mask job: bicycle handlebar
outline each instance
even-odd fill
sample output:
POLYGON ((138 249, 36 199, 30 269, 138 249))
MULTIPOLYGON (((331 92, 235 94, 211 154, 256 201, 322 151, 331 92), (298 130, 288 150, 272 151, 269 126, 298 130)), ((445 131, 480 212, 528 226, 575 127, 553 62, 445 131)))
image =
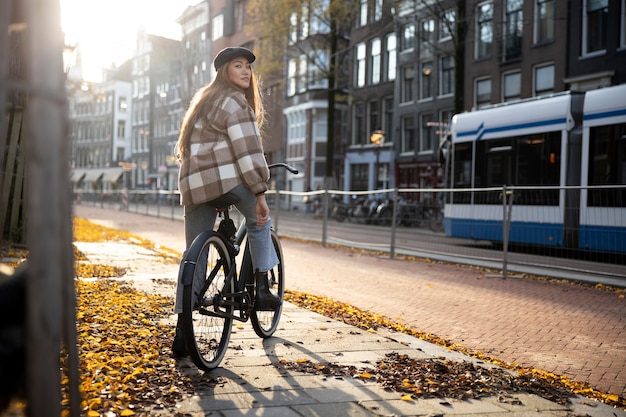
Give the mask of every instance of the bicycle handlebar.
POLYGON ((286 169, 295 175, 299 173, 298 169, 289 165, 285 163, 273 163, 268 166, 269 169, 272 170, 270 169, 281 167, 286 169))

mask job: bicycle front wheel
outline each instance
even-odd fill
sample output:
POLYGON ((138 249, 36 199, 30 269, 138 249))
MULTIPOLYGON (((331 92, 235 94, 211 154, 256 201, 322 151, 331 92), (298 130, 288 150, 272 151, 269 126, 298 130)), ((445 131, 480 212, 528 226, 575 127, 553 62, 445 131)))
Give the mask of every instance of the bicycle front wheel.
POLYGON ((234 279, 229 288, 225 288, 225 280, 231 268, 231 262, 228 251, 224 243, 218 235, 214 233, 199 235, 190 246, 186 261, 191 266, 184 271, 183 282, 189 284, 184 286, 183 297, 183 319, 186 347, 187 351, 195 365, 200 369, 209 370, 216 368, 223 358, 227 349, 232 328, 233 306, 216 307, 216 301, 222 292, 234 293, 234 279), (192 274, 191 278, 184 274, 192 274))
POLYGON ((255 332, 259 337, 266 338, 272 336, 276 330, 282 313, 284 290, 285 290, 284 261, 282 250, 278 236, 272 229, 271 232, 271 239, 275 249, 279 261, 278 265, 268 272, 268 279, 270 292, 279 297, 282 302, 273 311, 261 311, 253 310, 250 316, 252 326, 255 332))

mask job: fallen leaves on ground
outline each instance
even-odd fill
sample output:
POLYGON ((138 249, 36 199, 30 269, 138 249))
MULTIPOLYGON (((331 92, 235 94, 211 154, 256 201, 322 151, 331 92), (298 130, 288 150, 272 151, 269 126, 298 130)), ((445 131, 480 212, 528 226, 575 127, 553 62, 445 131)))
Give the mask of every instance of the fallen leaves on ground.
POLYGON ((106 280, 88 282, 78 280, 76 284, 77 298, 77 327, 82 398, 82 411, 87 415, 102 415, 108 412, 130 415, 148 405, 171 406, 182 397, 186 380, 177 373, 175 362, 169 351, 169 343, 173 337, 172 327, 161 323, 161 319, 171 310, 171 299, 156 295, 151 295, 135 290, 127 284, 106 280))
MULTIPOLYGON (((170 355, 170 346, 174 328, 161 322, 171 311, 171 299, 134 290, 128 283, 106 279, 91 281, 77 280, 77 323, 83 414, 88 416, 146 416, 149 408, 170 408, 186 394, 192 394, 201 386, 213 386, 222 382, 207 373, 181 374, 170 355)), ((336 377, 349 376, 378 383, 401 393, 401 398, 408 401, 427 395, 444 398, 472 398, 477 395, 499 395, 501 401, 514 401, 505 392, 532 392, 558 402, 574 393, 601 400, 615 406, 626 408, 626 400, 614 394, 605 394, 587 386, 541 370, 520 368, 466 349, 429 333, 419 331, 384 316, 363 311, 347 304, 303 293, 287 292, 284 299, 300 306, 368 331, 383 327, 414 336, 422 339, 516 371, 520 375, 514 376, 501 369, 477 367, 470 363, 441 360, 421 360, 394 353, 389 354, 373 368, 360 369, 350 366, 328 363, 315 363, 303 358, 295 362, 282 361, 281 366, 290 369, 336 377)), ((178 262, 179 256, 174 251, 156 246, 150 242, 126 232, 100 226, 83 219, 74 218, 74 240, 90 242, 126 240, 161 253, 164 262, 178 262)), ((97 278, 123 277, 124 271, 114 267, 77 262, 77 276, 97 278)), ((27 250, 10 248, 2 251, 2 258, 16 259, 20 262, 27 257, 27 250)), ((67 376, 63 376, 64 404, 67 405, 67 376)), ((74 247, 75 261, 86 261, 84 255, 74 247)))
POLYGON ((7 266, 13 270, 17 268, 21 264, 25 261, 28 255, 28 250, 24 247, 6 244, 2 244, 0 247, 0 257, 1 263, 7 266))
POLYGON ((74 217, 73 224, 73 237, 74 241, 83 242, 92 242, 115 241, 125 240, 156 252, 160 255, 160 260, 169 263, 180 263, 180 253, 168 248, 157 245, 150 241, 125 231, 118 230, 93 223, 85 219, 74 217))
POLYGON ((511 364, 486 355, 478 351, 472 351, 467 348, 432 334, 414 329, 399 321, 393 320, 383 315, 364 311, 345 303, 335 301, 325 297, 287 290, 284 297, 286 301, 326 316, 360 328, 367 331, 371 331, 380 328, 386 328, 403 333, 493 364, 503 368, 516 371, 523 380, 534 381, 538 391, 544 390, 547 396, 553 390, 560 392, 565 389, 572 395, 581 395, 601 401, 611 405, 626 409, 626 399, 614 394, 610 394, 593 388, 587 384, 571 380, 567 377, 558 375, 534 368, 527 368, 521 367, 515 363, 511 364))
POLYGON ((331 363, 319 363, 308 361, 281 361, 279 365, 289 370, 337 378, 345 376, 380 384, 386 389, 397 392, 406 400, 433 398, 461 400, 478 399, 490 396, 498 396, 499 401, 520 405, 522 401, 514 397, 515 394, 526 393, 538 395, 546 399, 566 406, 573 394, 567 386, 549 383, 530 375, 518 375, 501 368, 480 366, 467 361, 455 361, 443 358, 433 359, 416 359, 404 354, 391 352, 378 362, 376 368, 368 368, 358 369, 354 366, 348 366, 331 363))

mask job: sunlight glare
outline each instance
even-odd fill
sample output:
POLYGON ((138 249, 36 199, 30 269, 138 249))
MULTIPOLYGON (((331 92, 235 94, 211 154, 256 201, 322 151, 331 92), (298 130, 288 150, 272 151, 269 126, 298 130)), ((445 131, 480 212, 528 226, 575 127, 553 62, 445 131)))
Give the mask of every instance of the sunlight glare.
POLYGON ((188 6, 199 2, 201 0, 189 1, 153 0, 60 0, 61 10, 61 24, 66 37, 66 43, 72 45, 80 42, 83 61, 83 71, 85 79, 97 82, 101 76, 101 68, 108 68, 112 65, 120 65, 134 54, 137 32, 142 25, 148 33, 174 39, 181 39, 181 29, 176 20, 188 6))

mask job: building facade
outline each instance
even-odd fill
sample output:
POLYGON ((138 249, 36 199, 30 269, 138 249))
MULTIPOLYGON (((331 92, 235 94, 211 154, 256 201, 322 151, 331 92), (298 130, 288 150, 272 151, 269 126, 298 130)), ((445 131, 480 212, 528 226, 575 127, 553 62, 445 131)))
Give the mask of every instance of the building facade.
POLYGON ((132 97, 131 152, 130 163, 132 168, 130 188, 149 189, 162 189, 168 172, 167 167, 168 156, 173 155, 173 143, 177 139, 176 125, 180 123, 173 118, 171 123, 167 122, 171 110, 175 115, 181 112, 172 109, 169 105, 179 99, 176 94, 176 86, 181 84, 180 41, 170 39, 148 34, 141 30, 137 34, 137 46, 135 56, 131 59, 132 97))
POLYGON ((71 179, 75 188, 91 191, 95 190, 104 191, 117 189, 124 185, 122 181, 123 170, 119 163, 125 161, 131 156, 131 116, 132 112, 130 70, 129 66, 104 71, 104 81, 100 83, 89 83, 76 78, 68 78, 68 88, 71 93, 69 102, 70 136, 72 143, 72 157, 71 162, 73 170, 71 179))
MULTIPOLYGON (((347 190, 377 190, 393 188, 435 188, 445 186, 440 147, 453 114, 571 90, 580 91, 626 83, 626 6, 625 0, 504 0, 428 1, 354 0, 352 12, 332 34, 330 22, 319 18, 330 2, 314 2, 292 12, 283 60, 270 74, 261 74, 269 123, 262 133, 268 161, 287 162, 299 168, 299 175, 284 174, 280 187, 302 192, 326 187, 347 190)), ((130 93, 120 80, 92 88, 89 96, 76 88, 72 109, 73 162, 76 169, 114 167, 120 162, 133 171, 128 174, 128 187, 175 187, 177 168, 171 156, 184 110, 195 91, 213 79, 212 59, 223 47, 239 45, 255 50, 258 43, 247 12, 248 0, 202 1, 186 10, 177 20, 182 29, 182 43, 140 33, 132 65, 130 93), (94 94, 96 88, 107 92, 94 94)), ((292 208, 304 203, 294 198, 292 208)))
POLYGON ((626 83, 626 2, 622 0, 569 0, 569 14, 566 21, 569 36, 567 46, 567 71, 565 81, 567 87, 573 90, 582 91, 626 83))
POLYGON ((347 190, 373 190, 390 188, 394 182, 394 148, 398 140, 395 120, 394 86, 397 76, 397 37, 394 25, 393 6, 395 2, 383 0, 360 1, 350 35, 351 67, 350 76, 348 80, 348 93, 350 97, 349 120, 349 129, 345 143, 344 178, 342 187, 347 190))
MULTIPOLYGON (((398 62, 394 105, 396 112, 397 139, 395 149, 396 177, 395 186, 399 188, 420 188, 429 189, 443 186, 444 172, 439 160, 439 152, 440 142, 445 139, 447 126, 454 112, 454 102, 456 86, 456 44, 464 41, 458 39, 455 29, 457 20, 456 2, 441 1, 427 7, 424 2, 401 2, 395 24, 398 41, 397 52, 398 62)), ((433 198, 432 194, 407 194, 407 198, 433 198)))

